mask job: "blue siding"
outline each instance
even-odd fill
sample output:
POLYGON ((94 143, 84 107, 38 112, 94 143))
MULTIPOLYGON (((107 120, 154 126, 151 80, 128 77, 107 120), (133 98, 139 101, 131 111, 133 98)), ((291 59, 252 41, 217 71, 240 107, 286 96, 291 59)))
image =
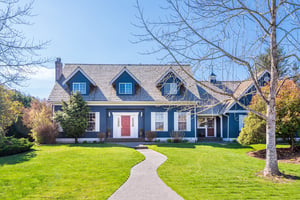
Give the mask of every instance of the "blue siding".
POLYGON ((228 130, 227 132, 228 128, 227 130, 228 124, 228 117, 224 116, 222 116, 223 118, 223 138, 228 138, 229 137, 228 134, 228 130))
POLYGON ((135 88, 137 83, 125 70, 117 79, 114 83, 116 84, 116 89, 117 95, 135 95, 135 88), (132 83, 132 94, 120 94, 119 91, 119 83, 132 83))
MULTIPOLYGON (((111 137, 113 137, 113 118, 112 114, 107 114, 110 112, 136 112, 143 113, 143 118, 139 113, 139 121, 138 130, 143 129, 144 133, 151 130, 151 112, 164 112, 168 111, 168 132, 157 132, 157 138, 164 137, 170 137, 170 133, 174 130, 174 112, 180 111, 180 108, 174 108, 159 106, 89 106, 90 112, 100 112, 100 132, 107 132, 107 128, 111 128, 111 137)), ((195 133, 194 126, 195 126, 193 113, 191 113, 191 131, 185 131, 185 137, 195 137, 195 133)), ((97 137, 97 132, 88 132, 82 137, 87 138, 93 138, 97 137)), ((54 110, 56 111, 62 108, 60 106, 55 106, 54 110)), ((59 137, 64 137, 64 134, 60 134, 59 137)))
POLYGON ((72 91, 73 87, 74 86, 72 86, 74 82, 85 82, 86 84, 86 92, 88 92, 84 95, 89 95, 90 91, 90 84, 91 84, 89 80, 79 71, 68 81, 68 83, 70 87, 70 91, 72 91))
POLYGON ((239 129, 239 115, 247 115, 248 113, 244 112, 246 113, 230 113, 229 116, 229 138, 236 138, 238 137, 240 132, 239 129))

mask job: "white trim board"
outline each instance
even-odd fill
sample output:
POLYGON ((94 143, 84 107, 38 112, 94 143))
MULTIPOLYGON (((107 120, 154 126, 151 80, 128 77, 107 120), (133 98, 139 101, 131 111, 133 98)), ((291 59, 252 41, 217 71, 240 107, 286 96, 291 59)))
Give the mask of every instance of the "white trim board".
POLYGON ((138 120, 139 112, 112 112, 113 118, 113 138, 138 138, 138 126, 139 122, 138 120), (121 136, 121 116, 125 116, 123 115, 130 116, 130 136, 121 136), (132 121, 133 119, 134 123, 132 121))
MULTIPOLYGON (((197 103, 192 101, 179 101, 165 102, 147 101, 132 101, 116 102, 98 101, 86 101, 88 106, 116 106, 128 106, 132 105, 134 106, 139 105, 144 106, 148 106, 152 105, 157 106, 184 106, 188 105, 192 106, 197 105, 197 103)), ((60 103, 62 102, 52 102, 52 105, 59 106, 63 105, 60 103)))

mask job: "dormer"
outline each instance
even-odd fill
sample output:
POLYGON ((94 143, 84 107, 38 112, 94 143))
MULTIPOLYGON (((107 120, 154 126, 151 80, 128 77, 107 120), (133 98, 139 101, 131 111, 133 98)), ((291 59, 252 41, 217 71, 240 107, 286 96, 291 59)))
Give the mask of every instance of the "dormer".
POLYGON ((163 96, 180 96, 183 92, 185 89, 185 87, 184 87, 186 84, 175 71, 171 68, 157 80, 156 85, 159 89, 160 89, 163 96))
POLYGON ((116 90, 117 95, 135 95, 136 93, 136 91, 141 84, 139 80, 125 67, 110 81, 110 83, 116 90))
POLYGON ((68 77, 63 83, 63 85, 68 85, 69 88, 71 92, 76 93, 74 92, 78 92, 82 95, 89 95, 90 92, 92 88, 96 87, 96 83, 78 66, 76 70, 71 73, 68 77))

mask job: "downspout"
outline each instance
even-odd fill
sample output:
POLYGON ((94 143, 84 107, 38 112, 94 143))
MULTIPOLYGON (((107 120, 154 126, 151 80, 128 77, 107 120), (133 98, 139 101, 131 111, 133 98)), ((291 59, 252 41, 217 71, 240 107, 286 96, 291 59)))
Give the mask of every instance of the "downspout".
POLYGON ((197 119, 196 106, 195 104, 194 109, 194 129, 195 135, 194 133, 195 137, 195 144, 197 141, 197 124, 196 126, 197 119))
POLYGON ((224 114, 225 117, 227 117, 227 139, 229 142, 229 115, 224 114))
POLYGON ((222 115, 218 116, 220 117, 220 127, 221 137, 223 140, 223 116, 222 115))

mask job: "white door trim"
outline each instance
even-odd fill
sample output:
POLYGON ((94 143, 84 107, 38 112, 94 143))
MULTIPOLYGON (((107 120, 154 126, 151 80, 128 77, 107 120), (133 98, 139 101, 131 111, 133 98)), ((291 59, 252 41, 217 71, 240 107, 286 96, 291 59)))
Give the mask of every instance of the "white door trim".
POLYGON ((138 120, 139 112, 112 112, 113 118, 113 138, 138 138, 138 120), (130 136, 121 136, 121 116, 130 116, 130 125, 131 129, 130 130, 130 136))

